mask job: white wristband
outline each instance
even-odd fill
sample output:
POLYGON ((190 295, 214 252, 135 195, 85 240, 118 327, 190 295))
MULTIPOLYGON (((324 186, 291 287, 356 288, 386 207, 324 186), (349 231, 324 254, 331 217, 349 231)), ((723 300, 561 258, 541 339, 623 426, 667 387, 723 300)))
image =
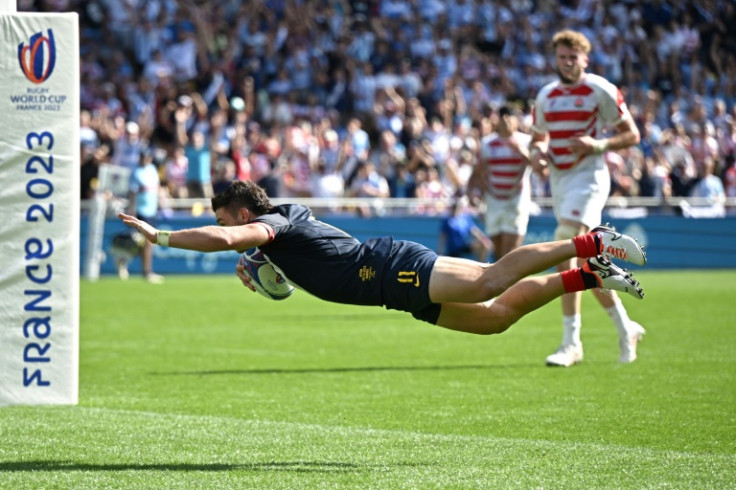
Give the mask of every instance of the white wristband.
POLYGON ((157 233, 156 240, 156 244, 160 245, 161 246, 168 247, 169 243, 170 231, 158 231, 157 233))
POLYGON ((597 139, 599 140, 594 140, 593 151, 593 153, 600 154, 608 150, 609 146, 609 140, 607 139, 597 139))

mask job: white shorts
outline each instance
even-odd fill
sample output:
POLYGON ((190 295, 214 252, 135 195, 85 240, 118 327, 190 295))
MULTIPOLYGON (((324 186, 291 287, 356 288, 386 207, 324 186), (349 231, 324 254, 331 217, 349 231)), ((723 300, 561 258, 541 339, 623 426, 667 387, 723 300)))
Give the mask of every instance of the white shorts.
POLYGON ((525 236, 527 231, 531 206, 531 200, 529 192, 522 192, 518 197, 507 199, 497 199, 489 195, 486 196, 485 226, 487 235, 491 237, 504 233, 525 236))
POLYGON ((552 169, 550 176, 550 182, 554 213, 557 221, 564 219, 583 224, 589 228, 593 228, 601 223, 602 213, 610 193, 610 174, 604 162, 602 166, 594 166, 587 159, 571 170, 558 170, 552 169))

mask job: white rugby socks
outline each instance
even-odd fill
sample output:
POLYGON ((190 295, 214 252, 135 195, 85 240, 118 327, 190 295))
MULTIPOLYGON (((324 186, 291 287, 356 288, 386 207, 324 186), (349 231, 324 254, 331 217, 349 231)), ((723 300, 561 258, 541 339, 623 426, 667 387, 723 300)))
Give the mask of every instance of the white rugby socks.
POLYGON ((632 323, 625 308, 619 298, 616 298, 615 304, 613 307, 605 309, 606 312, 613 322, 621 338, 627 338, 629 334, 628 326, 632 323))
POLYGON ((581 345, 581 340, 580 335, 582 322, 581 321, 581 314, 576 314, 572 315, 563 315, 563 336, 562 345, 581 345))

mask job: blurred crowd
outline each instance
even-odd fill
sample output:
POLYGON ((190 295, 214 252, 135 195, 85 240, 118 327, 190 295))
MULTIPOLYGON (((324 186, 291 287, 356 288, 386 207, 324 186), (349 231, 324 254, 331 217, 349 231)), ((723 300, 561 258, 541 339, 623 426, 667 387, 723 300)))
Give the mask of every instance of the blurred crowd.
MULTIPOLYGON (((82 199, 94 194, 100 165, 112 164, 134 169, 149 155, 160 176, 162 193, 171 198, 209 197, 234 179, 257 181, 274 197, 419 197, 435 199, 463 195, 476 158, 479 139, 494 130, 502 104, 516 104, 525 114, 523 130, 529 131, 531 102, 539 88, 555 78, 549 43, 555 31, 565 28, 580 30, 593 42, 590 68, 620 87, 642 133, 641 143, 632 149, 607 155, 612 181, 612 195, 664 198, 673 196, 736 197, 736 3, 732 0, 673 1, 659 0, 268 0, 84 0, 18 1, 18 11, 76 11, 80 14, 82 199)), ((548 196, 545 178, 534 176, 533 195, 548 196)))

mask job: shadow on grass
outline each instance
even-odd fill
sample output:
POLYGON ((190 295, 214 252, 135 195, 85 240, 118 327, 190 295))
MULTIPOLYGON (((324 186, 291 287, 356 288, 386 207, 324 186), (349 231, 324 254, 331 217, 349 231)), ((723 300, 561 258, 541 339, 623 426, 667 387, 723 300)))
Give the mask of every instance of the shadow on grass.
POLYGON ((521 367, 538 367, 537 364, 521 364, 517 365, 465 365, 443 366, 388 366, 350 367, 318 368, 307 368, 285 369, 281 368, 267 369, 243 369, 221 370, 188 371, 174 372, 151 372, 150 375, 162 376, 173 375, 196 375, 200 376, 215 375, 253 375, 276 374, 295 374, 328 373, 373 372, 412 371, 440 371, 463 370, 481 370, 518 368, 521 367))
POLYGON ((47 471, 51 472, 64 471, 97 471, 101 472, 136 471, 187 472, 216 472, 239 471, 277 471, 300 472, 319 472, 330 473, 353 472, 384 468, 384 465, 364 465, 351 463, 333 462, 298 461, 249 463, 241 464, 214 463, 210 464, 182 463, 116 463, 108 464, 80 463, 65 461, 24 461, 20 462, 0 462, 0 474, 4 472, 34 472, 47 471))

